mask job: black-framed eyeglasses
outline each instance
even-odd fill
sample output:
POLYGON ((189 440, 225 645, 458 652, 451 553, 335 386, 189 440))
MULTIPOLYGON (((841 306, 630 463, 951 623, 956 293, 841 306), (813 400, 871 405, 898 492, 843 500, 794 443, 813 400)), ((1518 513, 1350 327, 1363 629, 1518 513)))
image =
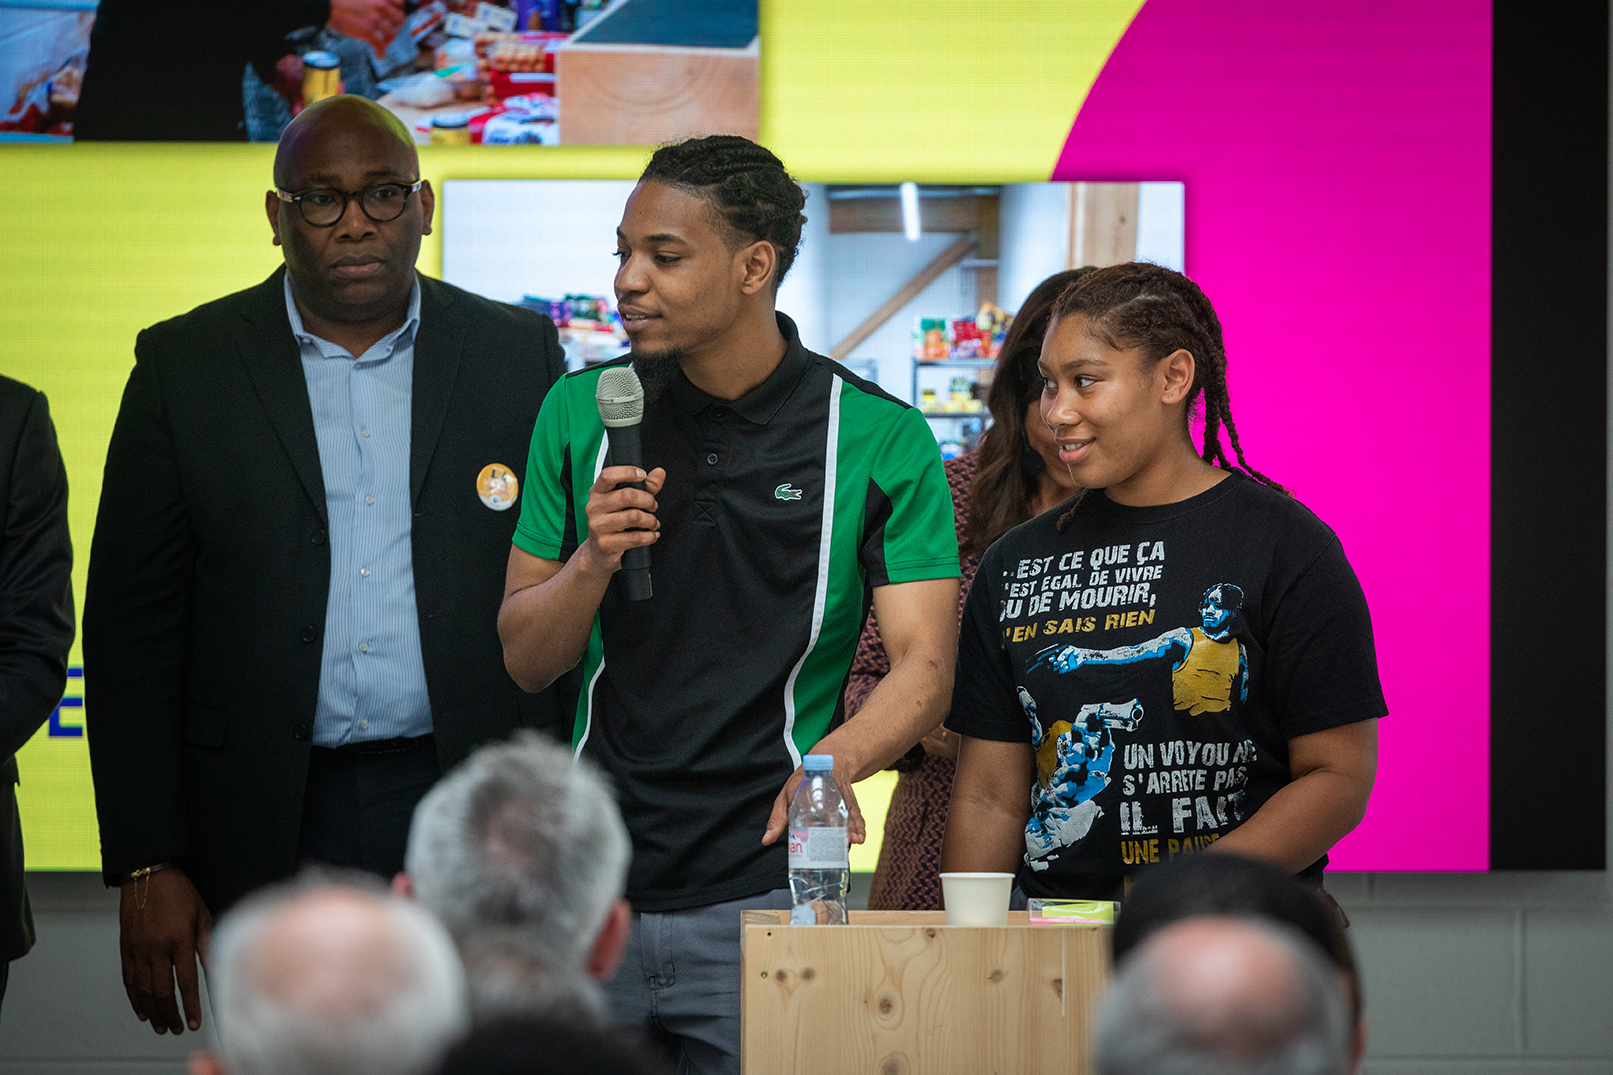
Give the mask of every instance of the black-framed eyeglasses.
POLYGON ((281 201, 295 205, 307 223, 317 227, 334 226, 344 215, 349 200, 357 200, 364 214, 372 221, 382 223, 397 219, 403 212, 410 194, 417 192, 423 185, 424 180, 417 180, 413 184, 387 183, 374 184, 352 193, 326 188, 313 189, 294 195, 276 187, 276 194, 281 201))

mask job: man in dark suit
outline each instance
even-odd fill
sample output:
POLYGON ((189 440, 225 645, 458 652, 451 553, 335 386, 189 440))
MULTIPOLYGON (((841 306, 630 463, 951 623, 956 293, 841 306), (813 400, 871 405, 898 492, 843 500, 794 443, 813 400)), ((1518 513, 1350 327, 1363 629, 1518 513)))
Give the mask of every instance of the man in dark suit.
POLYGON ((564 364, 555 327, 545 316, 481 299, 413 271, 434 207, 406 129, 382 107, 358 97, 337 97, 306 109, 282 136, 266 212, 287 266, 264 283, 143 331, 110 446, 90 565, 85 617, 86 711, 107 883, 122 886, 120 947, 131 1006, 160 1033, 200 1027, 195 963, 215 916, 241 896, 311 860, 391 875, 400 869, 412 808, 438 776, 476 745, 527 725, 555 730, 561 709, 552 696, 523 694, 506 673, 495 626, 522 465, 535 415, 564 364))
POLYGON ((72 552, 68 527, 66 474, 44 394, 9 378, 0 377, 0 760, 0 939, 0 995, 3 999, 10 962, 29 952, 35 937, 25 885, 22 838, 13 786, 19 781, 16 755, 61 700, 66 679, 67 663, 75 629, 71 583, 72 552))

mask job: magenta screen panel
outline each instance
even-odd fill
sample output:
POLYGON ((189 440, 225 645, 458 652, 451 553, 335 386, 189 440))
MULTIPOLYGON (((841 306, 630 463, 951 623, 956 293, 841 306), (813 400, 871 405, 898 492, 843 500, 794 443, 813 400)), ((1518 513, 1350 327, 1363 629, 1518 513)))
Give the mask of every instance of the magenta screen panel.
POLYGON ((1485 870, 1490 866, 1491 10, 1487 3, 1264 4, 1223 0, 1148 0, 1116 48, 1081 109, 1053 179, 1163 179, 1186 183, 1186 268, 1212 298, 1225 327, 1230 388, 1241 439, 1251 464, 1283 484, 1337 531, 1370 599, 1390 717, 1381 722, 1381 769, 1368 815, 1332 855, 1333 868, 1348 870, 1485 870))

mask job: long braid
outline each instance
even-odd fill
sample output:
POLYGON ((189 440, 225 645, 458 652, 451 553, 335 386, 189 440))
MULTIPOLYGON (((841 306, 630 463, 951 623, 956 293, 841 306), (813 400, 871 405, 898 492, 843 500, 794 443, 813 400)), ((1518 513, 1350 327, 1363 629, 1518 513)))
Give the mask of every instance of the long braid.
MULTIPOLYGON (((1288 492, 1285 488, 1261 472, 1252 467, 1247 461, 1242 450, 1238 433, 1231 412, 1230 399, 1227 393, 1223 378, 1218 406, 1222 416, 1222 423, 1225 427, 1237 461, 1237 467, 1261 483, 1288 492)), ((1233 470, 1233 464, 1227 459, 1218 442, 1216 446, 1220 465, 1233 470)))
POLYGON ((717 135, 664 145, 657 149, 640 178, 682 188, 710 201, 732 230, 750 241, 767 241, 775 248, 778 266, 772 283, 775 291, 796 258, 803 226, 806 195, 773 153, 752 141, 736 135, 717 135))
POLYGON ((1207 299, 1196 289, 1183 295, 1193 322, 1193 334, 1204 342, 1192 349, 1195 360, 1195 389, 1198 394, 1191 405, 1202 408, 1205 426, 1203 436, 1201 458, 1214 465, 1230 468, 1220 437, 1220 429, 1227 415, 1225 387, 1225 373, 1226 359, 1221 326, 1207 299))
POLYGON ((1263 484, 1280 488, 1275 482, 1249 465, 1243 453, 1232 414, 1226 371, 1227 364, 1221 324, 1209 300, 1194 284, 1185 296, 1194 310, 1201 331, 1209 345, 1204 356, 1205 369, 1202 390, 1205 426, 1201 457, 1206 461, 1227 469, 1240 469, 1263 484), (1224 426, 1232 446, 1236 464, 1229 459, 1221 442, 1220 429, 1224 426))
MULTIPOLYGON (((1228 470, 1240 470, 1258 482, 1283 491, 1283 487, 1247 463, 1234 422, 1226 378, 1226 358, 1221 325, 1209 300, 1197 285, 1180 273, 1149 263, 1133 262, 1105 267, 1086 276, 1065 291, 1054 306, 1052 321, 1079 314, 1106 343, 1121 349, 1140 348, 1144 359, 1153 363, 1180 349, 1193 354, 1195 373, 1188 399, 1190 416, 1202 408, 1204 431, 1200 455, 1205 461, 1228 470), (1220 433, 1224 427, 1233 450, 1232 459, 1227 454, 1220 433)), ((1057 522, 1061 532, 1071 523, 1085 496, 1078 496, 1057 522)))
POLYGON ((1074 496, 1065 512, 1060 515, 1055 525, 1056 531, 1060 533, 1064 532, 1073 521, 1076 514, 1087 498, 1089 490, 1083 486, 1074 496))

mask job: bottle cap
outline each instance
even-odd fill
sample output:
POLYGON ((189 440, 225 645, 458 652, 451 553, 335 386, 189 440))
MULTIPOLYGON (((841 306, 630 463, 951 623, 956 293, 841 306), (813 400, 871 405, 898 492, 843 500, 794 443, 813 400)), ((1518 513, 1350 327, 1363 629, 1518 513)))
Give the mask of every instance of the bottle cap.
POLYGON ((830 772, 833 767, 833 755, 827 754, 808 754, 803 757, 803 767, 806 772, 830 772))

